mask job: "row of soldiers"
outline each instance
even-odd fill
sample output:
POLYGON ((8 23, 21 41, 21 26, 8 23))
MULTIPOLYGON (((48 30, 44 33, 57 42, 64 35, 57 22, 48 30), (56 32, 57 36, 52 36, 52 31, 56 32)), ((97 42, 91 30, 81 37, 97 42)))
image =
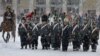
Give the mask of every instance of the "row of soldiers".
POLYGON ((21 44, 21 48, 22 50, 25 46, 26 49, 28 44, 29 46, 29 48, 36 49, 37 49, 38 45, 38 37, 41 36, 41 39, 42 49, 50 49, 51 47, 55 50, 59 50, 61 47, 62 44, 62 51, 67 51, 70 41, 71 42, 73 46, 73 51, 78 51, 80 48, 82 44, 83 46, 83 51, 88 51, 91 44, 92 50, 94 52, 96 52, 98 41, 99 37, 98 39, 99 33, 98 28, 96 28, 95 23, 93 27, 90 26, 90 23, 86 22, 85 23, 84 25, 79 25, 77 22, 72 25, 67 21, 64 21, 64 23, 61 23, 59 20, 54 22, 54 23, 49 24, 48 21, 47 17, 48 18, 49 17, 43 16, 42 17, 42 24, 36 23, 35 23, 28 21, 26 23, 26 18, 25 20, 24 16, 20 24, 19 25, 18 32, 20 36, 21 44))

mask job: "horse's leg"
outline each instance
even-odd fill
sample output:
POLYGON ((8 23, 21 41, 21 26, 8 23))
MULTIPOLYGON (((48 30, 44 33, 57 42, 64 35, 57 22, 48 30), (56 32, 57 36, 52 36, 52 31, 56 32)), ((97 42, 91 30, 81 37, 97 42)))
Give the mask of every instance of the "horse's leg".
POLYGON ((15 41, 15 35, 14 37, 14 43, 15 41))
POLYGON ((15 41, 15 31, 12 31, 11 33, 14 39, 14 43, 15 41))
POLYGON ((10 38, 10 34, 11 33, 7 32, 6 41, 8 42, 10 38))
POLYGON ((8 43, 7 42, 6 39, 4 37, 5 32, 4 30, 2 35, 4 42, 8 43))
POLYGON ((13 38, 14 36, 14 43, 15 41, 15 32, 12 34, 14 34, 13 38))

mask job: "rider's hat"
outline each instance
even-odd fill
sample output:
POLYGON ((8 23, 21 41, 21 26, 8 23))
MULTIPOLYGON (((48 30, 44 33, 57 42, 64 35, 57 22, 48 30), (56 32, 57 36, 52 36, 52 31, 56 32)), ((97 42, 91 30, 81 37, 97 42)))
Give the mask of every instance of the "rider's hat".
POLYGON ((11 10, 11 6, 7 6, 6 9, 11 10))

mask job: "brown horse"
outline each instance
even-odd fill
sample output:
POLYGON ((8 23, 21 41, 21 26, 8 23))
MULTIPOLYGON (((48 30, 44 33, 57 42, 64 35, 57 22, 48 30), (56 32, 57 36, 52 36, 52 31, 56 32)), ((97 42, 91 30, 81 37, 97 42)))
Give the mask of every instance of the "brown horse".
POLYGON ((14 13, 10 12, 6 13, 8 12, 5 12, 4 17, 4 19, 2 23, 1 24, 3 34, 2 35, 3 39, 6 43, 9 42, 10 37, 10 33, 11 31, 13 38, 14 36, 14 43, 15 41, 15 34, 16 26, 15 21, 15 17, 14 13), (7 36, 5 38, 4 36, 5 32, 7 32, 7 36), (9 14, 10 14, 10 15, 9 16, 9 14))

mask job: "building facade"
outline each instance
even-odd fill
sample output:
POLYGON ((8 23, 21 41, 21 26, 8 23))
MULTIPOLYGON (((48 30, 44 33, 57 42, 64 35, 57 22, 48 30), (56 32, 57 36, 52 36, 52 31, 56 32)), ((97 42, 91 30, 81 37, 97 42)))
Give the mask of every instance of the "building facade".
POLYGON ((100 8, 99 4, 100 5, 99 1, 100 2, 99 0, 0 0, 0 12, 2 12, 4 8, 8 5, 11 5, 16 12, 18 14, 24 12, 26 13, 30 11, 30 12, 34 10, 35 8, 37 12, 37 14, 41 15, 41 14, 54 12, 56 9, 57 13, 66 12, 67 13, 71 12, 75 13, 73 12, 77 13, 76 12, 81 14, 84 13, 85 13, 90 10, 90 11, 99 12, 100 8))

